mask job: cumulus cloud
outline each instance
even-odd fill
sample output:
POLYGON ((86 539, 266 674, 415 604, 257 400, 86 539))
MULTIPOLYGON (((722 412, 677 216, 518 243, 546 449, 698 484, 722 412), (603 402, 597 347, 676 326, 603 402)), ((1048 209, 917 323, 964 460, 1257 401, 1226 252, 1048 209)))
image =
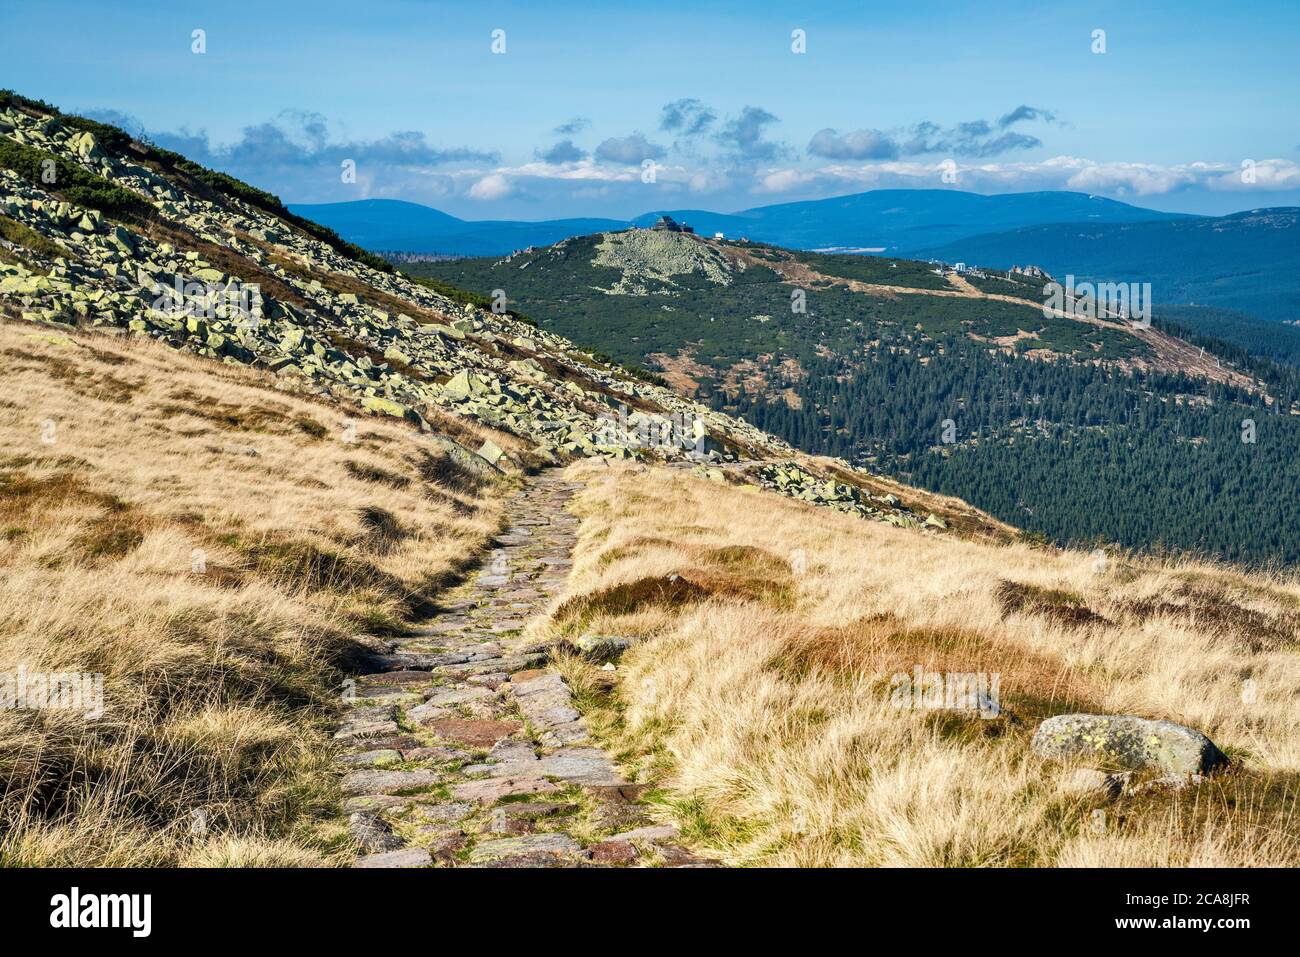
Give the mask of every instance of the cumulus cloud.
POLYGON ((594 154, 598 161, 627 165, 640 165, 645 159, 659 159, 667 153, 663 146, 650 142, 642 133, 636 132, 620 138, 608 138, 598 145, 594 154))
POLYGON ((808 155, 837 160, 886 160, 901 157, 943 153, 954 156, 986 158, 1042 146, 1041 140, 1032 135, 1009 129, 1016 124, 1033 121, 1058 122, 1055 113, 1043 108, 1021 105, 992 122, 980 118, 944 127, 928 120, 892 133, 874 129, 862 129, 841 135, 835 128, 823 129, 814 135, 807 148, 808 155))
POLYGON ((97 110, 89 114, 209 166, 295 201, 322 201, 346 198, 364 198, 375 194, 441 196, 454 186, 451 178, 438 168, 448 164, 497 162, 496 153, 463 147, 444 147, 432 142, 420 131, 399 131, 371 140, 332 137, 328 119, 320 113, 287 109, 270 120, 245 127, 233 142, 215 142, 205 130, 148 131, 136 117, 110 110, 97 110), (356 184, 341 183, 342 164, 349 159, 356 164, 356 184))
POLYGON ((1122 195, 1151 195, 1175 192, 1197 184, 1203 171, 1191 166, 1171 166, 1126 162, 1112 162, 1102 163, 1079 160, 1060 164, 1063 169, 1074 168, 1064 185, 1074 190, 1122 195))
POLYGON ((1257 161, 1245 160, 1235 169, 1215 175, 1207 181, 1208 188, 1217 191, 1286 191, 1300 189, 1300 164, 1293 161, 1281 159, 1270 159, 1257 161))
POLYGON ((85 111, 84 115, 88 118, 96 121, 116 126, 137 138, 145 135, 145 128, 142 122, 134 115, 111 109, 93 109, 85 111))
POLYGON ((243 128, 239 139, 227 144, 213 144, 205 131, 192 132, 186 129, 173 132, 155 132, 150 135, 159 145, 171 148, 171 144, 183 144, 191 158, 201 162, 218 164, 232 172, 271 167, 307 167, 339 163, 344 159, 390 165, 436 165, 455 161, 496 159, 494 154, 467 148, 443 148, 429 143, 421 131, 400 131, 372 140, 331 141, 326 118, 318 113, 286 109, 273 120, 243 128))
MULTIPOLYGON (((297 202, 324 202, 386 195, 444 206, 457 201, 506 216, 588 215, 598 203, 602 213, 624 215, 666 204, 669 196, 693 194, 695 203, 716 208, 739 208, 779 198, 812 198, 879 188, 954 188, 983 192, 1067 189, 1121 197, 1147 197, 1195 190, 1244 194, 1300 192, 1300 163, 1285 159, 1261 159, 1244 169, 1241 161, 1162 164, 1059 156, 1037 161, 1016 161, 1013 155, 1040 144, 1023 126, 1061 122, 1051 110, 1022 104, 992 120, 973 120, 946 126, 927 121, 896 130, 824 128, 811 137, 802 161, 775 135, 778 117, 754 105, 724 119, 700 100, 687 98, 665 105, 658 125, 673 138, 667 147, 639 132, 607 138, 589 152, 567 132, 517 164, 502 163, 493 152, 434 144, 422 132, 398 131, 369 141, 332 135, 333 125, 321 114, 288 110, 269 121, 247 127, 231 142, 215 142, 204 129, 150 133, 136 117, 106 109, 89 114, 297 202), (357 183, 341 184, 340 165, 347 158, 356 161, 357 183), (659 162, 655 183, 642 183, 640 165, 648 158, 659 162), (956 182, 942 175, 955 157, 956 182)), ((575 117, 555 129, 575 133, 591 124, 575 117)))
POLYGON ((1037 137, 1012 131, 998 133, 987 120, 972 120, 946 127, 927 121, 919 123, 910 130, 909 138, 900 145, 902 155, 916 155, 940 153, 981 158, 989 157, 1016 150, 1030 149, 1042 145, 1037 137))
POLYGON ((766 129, 778 121, 776 116, 761 107, 746 106, 739 115, 728 120, 714 138, 731 157, 744 161, 770 161, 787 154, 790 150, 784 145, 764 138, 766 129))
POLYGON ((831 159, 865 160, 870 159, 892 159, 897 157, 899 152, 898 144, 885 133, 875 130, 859 130, 841 136, 836 130, 828 128, 820 131, 813 136, 808 146, 808 154, 831 159))
POLYGON ((660 129, 684 137, 694 137, 706 132, 717 119, 716 113, 696 98, 682 98, 664 105, 661 112, 660 129))
POLYGON ((571 139, 565 139, 555 144, 546 150, 537 152, 538 158, 546 162, 556 164, 562 164, 578 162, 588 157, 586 151, 575 145, 571 139))
POLYGON ((471 198, 479 200, 497 200, 510 195, 514 190, 511 181, 504 175, 497 173, 492 173, 477 180, 470 188, 468 194, 471 198))
POLYGON ((1004 129, 1016 123, 1024 121, 1041 120, 1049 123, 1056 122, 1056 114, 1052 111, 1022 104, 997 120, 998 128, 1004 129))

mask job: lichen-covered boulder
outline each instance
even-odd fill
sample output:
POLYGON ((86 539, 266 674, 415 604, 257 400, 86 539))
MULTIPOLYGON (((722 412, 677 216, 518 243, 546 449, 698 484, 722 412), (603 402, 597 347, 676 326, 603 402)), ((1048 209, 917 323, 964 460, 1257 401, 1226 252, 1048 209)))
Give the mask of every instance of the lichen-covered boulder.
POLYGON ((73 138, 70 145, 74 148, 82 159, 97 159, 104 156, 94 135, 87 131, 73 138))
POLYGON ((465 337, 465 333, 461 330, 447 325, 435 324, 431 324, 425 327, 429 331, 446 338, 463 341, 465 337))
POLYGON ((494 466, 498 464, 504 454, 503 450, 489 439, 484 441, 483 445, 477 452, 478 456, 494 466))
POLYGON ((1174 775, 1209 773, 1227 764, 1229 760, 1212 741, 1198 731, 1164 720, 1156 721, 1133 716, 1070 714, 1052 717, 1042 723, 1035 733, 1031 745, 1034 752, 1045 757, 1090 759, 1103 766, 1132 770, 1152 768, 1174 775))
POLYGON ((133 255, 135 251, 135 241, 131 234, 127 230, 120 226, 115 226, 108 235, 108 241, 122 253, 128 255, 133 255))
POLYGON ((480 377, 466 370, 462 370, 450 379, 443 387, 443 394, 456 401, 462 401, 471 397, 484 394, 488 391, 487 387, 480 377))
POLYGON ((584 635, 574 640, 573 644, 582 655, 589 660, 599 662, 611 662, 616 660, 631 647, 632 641, 625 637, 609 635, 584 635))
POLYGON ((373 413, 401 418, 407 417, 407 408, 396 401, 376 396, 367 396, 362 398, 361 403, 364 408, 373 413))
POLYGON ((499 470, 468 448, 445 436, 434 434, 428 437, 428 442, 454 462, 479 477, 492 477, 499 474, 499 470))

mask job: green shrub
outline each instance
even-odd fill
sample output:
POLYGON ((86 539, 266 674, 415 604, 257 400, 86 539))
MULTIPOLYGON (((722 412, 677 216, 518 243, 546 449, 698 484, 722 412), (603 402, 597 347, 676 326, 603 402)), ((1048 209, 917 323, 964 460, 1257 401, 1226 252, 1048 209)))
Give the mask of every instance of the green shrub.
POLYGON ((24 247, 49 259, 68 256, 68 252, 57 243, 45 237, 23 224, 4 215, 0 215, 0 236, 8 241, 24 247))
POLYGON ((67 200, 80 206, 97 209, 109 216, 131 219, 148 218, 154 211, 151 205, 139 195, 112 183, 59 156, 6 138, 0 138, 0 167, 8 168, 34 185, 53 191, 67 200), (54 173, 54 183, 46 183, 42 175, 52 162, 54 173))

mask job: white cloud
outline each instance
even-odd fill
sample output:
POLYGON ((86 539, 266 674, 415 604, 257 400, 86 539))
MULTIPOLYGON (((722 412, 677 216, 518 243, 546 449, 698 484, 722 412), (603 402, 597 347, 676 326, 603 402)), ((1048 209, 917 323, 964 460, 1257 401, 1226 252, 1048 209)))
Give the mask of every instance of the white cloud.
POLYGON ((787 169, 768 172, 760 176, 758 187, 761 191, 771 193, 781 193, 796 190, 819 179, 817 173, 794 169, 787 169))
POLYGON ((1209 179, 1206 184, 1209 189, 1217 191, 1248 191, 1252 190, 1281 191, 1300 189, 1300 164, 1289 160, 1272 159, 1255 162, 1248 160, 1230 171, 1209 179))
POLYGON ((669 182, 679 179, 684 182, 690 191, 697 193, 706 193, 719 192, 730 188, 733 184, 731 178, 725 170, 710 168, 701 168, 690 172, 678 167, 668 171, 669 176, 665 177, 661 169, 660 178, 669 182))
POLYGON ((756 175, 754 191, 769 194, 884 188, 956 188, 1024 191, 1065 189, 1114 195, 1152 196, 1196 189, 1270 192, 1300 188, 1300 164, 1279 158, 1255 162, 1253 183, 1244 178, 1240 167, 1232 164, 1196 162, 1170 165, 1114 161, 1105 163, 1066 155, 1037 162, 955 164, 956 183, 943 180, 944 165, 931 162, 894 161, 856 164, 830 164, 814 168, 792 167, 769 169, 756 175))
POLYGON ((513 186, 507 177, 498 173, 492 173, 481 178, 472 185, 468 192, 469 197, 478 200, 495 200, 503 198, 513 193, 513 186))

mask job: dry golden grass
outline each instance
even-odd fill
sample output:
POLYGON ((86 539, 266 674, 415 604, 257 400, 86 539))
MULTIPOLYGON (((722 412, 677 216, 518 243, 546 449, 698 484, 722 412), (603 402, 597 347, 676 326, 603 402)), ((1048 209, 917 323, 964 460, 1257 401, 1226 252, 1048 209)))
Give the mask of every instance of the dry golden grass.
POLYGON ((590 482, 577 507, 583 517, 574 574, 546 629, 560 634, 609 633, 643 636, 620 664, 614 693, 604 693, 595 668, 572 658, 564 667, 599 734, 633 775, 650 782, 691 840, 729 862, 820 866, 1295 865, 1300 862, 1300 657, 1300 583, 1194 562, 1154 563, 1114 555, 1101 566, 1092 554, 957 539, 838 516, 768 494, 722 486, 676 471, 583 464, 571 467, 590 482), (1233 757, 1232 770, 1179 792, 1157 787, 1117 800, 1071 792, 1062 784, 1072 769, 1033 756, 1028 740, 1044 716, 1077 711, 1134 714, 1184 723, 1204 731, 1233 757), (900 709, 891 704, 891 678, 921 665, 926 671, 998 673, 1002 714, 989 720, 968 712, 900 709))
POLYGON ((434 455, 409 426, 322 401, 276 392, 269 376, 179 353, 153 342, 55 333, 24 323, 0 322, 0 362, 5 371, 0 400, 0 675, 66 671, 104 675, 105 715, 94 721, 67 709, 0 709, 0 862, 19 865, 263 865, 329 863, 343 840, 322 823, 337 807, 328 734, 344 666, 368 635, 399 626, 414 604, 471 559, 501 524, 501 488, 474 480, 434 455))

